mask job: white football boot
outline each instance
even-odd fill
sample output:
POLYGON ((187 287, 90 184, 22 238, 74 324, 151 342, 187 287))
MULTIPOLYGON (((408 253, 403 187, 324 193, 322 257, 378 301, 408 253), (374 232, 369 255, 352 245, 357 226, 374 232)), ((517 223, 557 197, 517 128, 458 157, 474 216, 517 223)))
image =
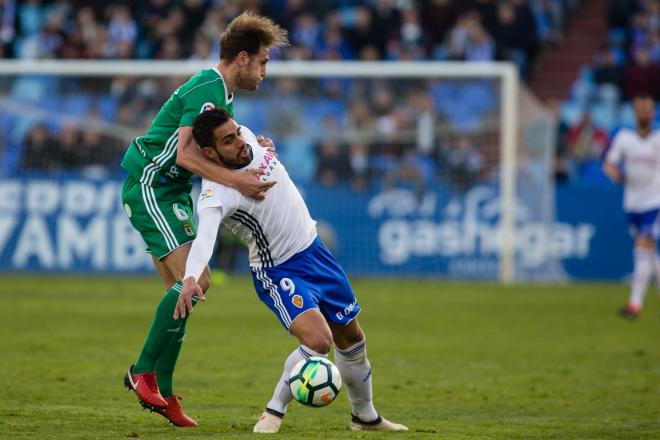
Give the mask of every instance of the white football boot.
POLYGON ((373 430, 378 431, 408 431, 407 427, 401 424, 394 423, 380 416, 374 421, 370 422, 365 422, 361 420, 352 414, 351 421, 349 425, 349 429, 356 431, 369 431, 373 430))
POLYGON ((277 433, 282 425, 283 418, 268 411, 264 411, 258 420, 253 429, 253 433, 277 433))

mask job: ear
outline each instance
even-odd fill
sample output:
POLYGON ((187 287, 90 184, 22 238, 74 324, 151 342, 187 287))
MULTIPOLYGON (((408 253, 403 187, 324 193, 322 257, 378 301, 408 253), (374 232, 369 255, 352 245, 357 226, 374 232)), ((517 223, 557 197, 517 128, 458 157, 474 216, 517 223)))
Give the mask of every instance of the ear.
POLYGON ((249 54, 245 51, 241 51, 237 56, 237 61, 239 66, 242 67, 247 66, 245 65, 249 64, 250 58, 249 54))
POLYGON ((214 159, 214 155, 215 153, 214 149, 213 149, 209 147, 203 147, 202 150, 203 155, 208 159, 214 159))

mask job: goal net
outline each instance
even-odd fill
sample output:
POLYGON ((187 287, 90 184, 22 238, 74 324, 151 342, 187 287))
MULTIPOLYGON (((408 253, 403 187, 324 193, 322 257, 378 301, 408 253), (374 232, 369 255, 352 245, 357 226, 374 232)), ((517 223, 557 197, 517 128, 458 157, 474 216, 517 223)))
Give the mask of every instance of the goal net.
MULTIPOLYGON (((552 119, 525 93, 520 93, 516 69, 505 63, 364 63, 272 62, 266 79, 256 93, 238 92, 233 104, 236 121, 274 140, 283 163, 299 187, 319 225, 319 232, 349 273, 359 275, 387 275, 514 280, 555 279, 563 277, 553 240, 552 119)), ((21 202, 0 236, 2 269, 61 269, 79 266, 83 269, 112 271, 123 267, 112 246, 119 241, 113 228, 90 226, 102 212, 120 224, 122 213, 115 198, 100 207, 106 181, 121 182, 123 173, 118 164, 130 139, 145 132, 160 106, 186 78, 208 65, 183 62, 8 62, 0 64, 0 123, 2 127, 0 176, 6 188, 48 182, 59 190, 51 195, 59 200, 21 202), (83 244, 67 245, 59 227, 62 212, 78 220, 74 229, 88 238, 83 244), (44 264, 39 242, 43 233, 52 239, 50 266, 44 264), (73 181, 96 185, 90 196, 69 193, 73 181), (28 219, 42 215, 45 232, 22 231, 28 219), (79 197, 89 208, 77 214, 68 211, 79 197), (52 210, 44 210, 44 204, 53 203, 52 210), (105 240, 102 251, 95 247, 105 240), (28 245, 20 240, 27 234, 28 245)), ((143 250, 135 243, 128 253, 136 259, 143 250)), ((142 258, 136 267, 148 268, 148 261, 142 258)))

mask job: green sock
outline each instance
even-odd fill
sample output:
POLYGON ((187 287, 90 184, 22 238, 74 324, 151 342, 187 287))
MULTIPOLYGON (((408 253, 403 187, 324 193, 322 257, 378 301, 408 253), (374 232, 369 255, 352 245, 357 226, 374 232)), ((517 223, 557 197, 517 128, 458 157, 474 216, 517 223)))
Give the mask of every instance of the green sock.
POLYGON ((137 362, 134 367, 133 371, 139 374, 156 371, 155 368, 158 360, 166 350, 173 339, 178 339, 177 336, 185 324, 185 319, 174 320, 173 315, 182 285, 181 282, 176 282, 166 293, 158 306, 150 329, 146 340, 137 362))
POLYGON ((173 374, 180 351, 182 347, 185 335, 186 325, 188 317, 186 317, 179 331, 169 344, 156 363, 155 370, 157 374, 157 379, 162 397, 170 397, 173 393, 173 374))

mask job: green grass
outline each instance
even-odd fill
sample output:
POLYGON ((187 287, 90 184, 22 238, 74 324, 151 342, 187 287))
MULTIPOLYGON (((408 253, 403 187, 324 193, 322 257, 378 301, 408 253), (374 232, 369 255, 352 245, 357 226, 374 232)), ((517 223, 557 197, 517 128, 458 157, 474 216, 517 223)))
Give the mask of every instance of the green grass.
MULTIPOLYGON (((375 403, 382 415, 410 426, 410 434, 349 433, 346 429, 350 409, 344 391, 330 407, 317 410, 293 403, 278 438, 309 438, 578 439, 660 439, 660 315, 657 297, 650 292, 644 316, 634 324, 617 318, 613 312, 628 297, 625 285, 521 286, 506 288, 497 285, 430 282, 356 280, 354 286, 364 310, 359 317, 368 339, 368 350, 374 371, 375 403)), ((232 279, 227 287, 212 289, 192 317, 174 384, 188 413, 201 422, 199 428, 186 430, 170 427, 161 416, 140 411, 135 396, 122 388, 123 373, 137 355, 163 289, 156 279, 16 277, 3 277, 0 289, 0 313, 3 329, 0 336, 0 439, 207 439, 255 437, 250 431, 281 373, 283 360, 297 344, 258 300, 248 279, 232 279)))

